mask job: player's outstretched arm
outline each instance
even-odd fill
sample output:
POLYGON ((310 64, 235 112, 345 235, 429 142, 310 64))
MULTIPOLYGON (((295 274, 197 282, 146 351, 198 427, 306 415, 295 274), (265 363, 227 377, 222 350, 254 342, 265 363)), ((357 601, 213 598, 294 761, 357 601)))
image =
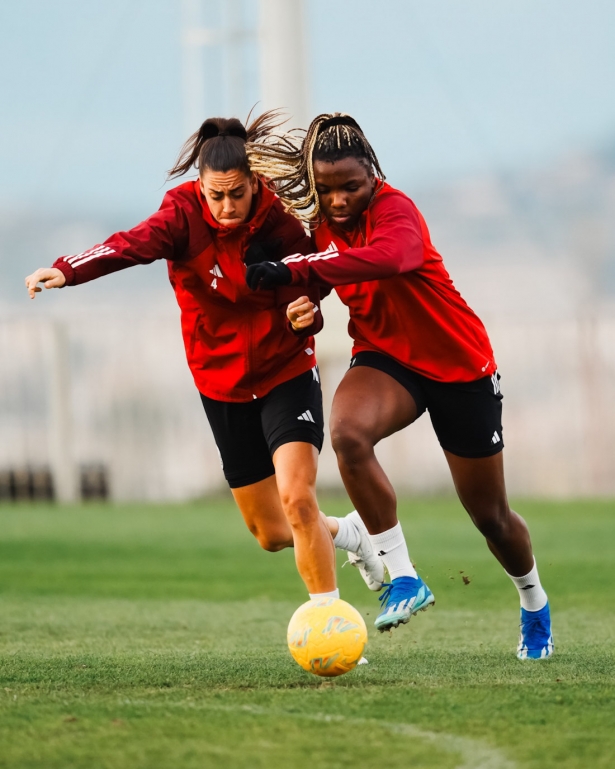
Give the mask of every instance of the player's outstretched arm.
POLYGON ((35 299, 35 294, 42 290, 38 284, 42 283, 46 289, 56 288, 60 288, 65 285, 66 281, 65 275, 60 269, 53 268, 40 268, 30 275, 25 278, 25 284, 31 299, 35 299))
POLYGON ((295 331, 300 331, 310 326, 314 323, 315 315, 315 304, 306 296, 302 296, 292 302, 288 305, 286 313, 287 317, 295 331))

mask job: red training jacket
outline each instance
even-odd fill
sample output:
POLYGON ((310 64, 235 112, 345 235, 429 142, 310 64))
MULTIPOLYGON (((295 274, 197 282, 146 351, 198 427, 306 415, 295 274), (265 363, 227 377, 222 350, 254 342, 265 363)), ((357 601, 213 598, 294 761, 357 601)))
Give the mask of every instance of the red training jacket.
POLYGON ((374 351, 389 355, 403 365, 433 380, 444 382, 468 382, 492 374, 497 368, 485 327, 455 288, 443 264, 442 258, 432 245, 427 225, 415 204, 404 194, 384 182, 372 199, 355 232, 345 233, 334 225, 321 224, 314 233, 317 254, 288 256, 284 261, 293 273, 293 285, 318 284, 335 289, 350 311, 349 333, 354 341, 353 352, 374 351))
MULTIPOLYGON (((281 253, 310 252, 312 243, 299 222, 284 211, 278 198, 260 183, 250 221, 231 229, 219 225, 211 214, 197 182, 189 181, 167 192, 158 211, 131 230, 114 234, 102 244, 80 254, 61 257, 53 265, 64 273, 67 285, 80 284, 118 270, 167 258, 169 275, 181 312, 181 324, 188 363, 199 391, 212 399, 233 402, 247 402, 265 395, 276 386, 309 370, 316 364, 313 335, 322 327, 322 314, 317 312, 315 322, 307 332, 293 334, 285 315, 286 305, 306 292, 289 286, 274 291, 253 292, 246 286, 244 253, 251 240, 261 241, 282 238, 281 253)), ((316 288, 309 297, 319 306, 316 288)))

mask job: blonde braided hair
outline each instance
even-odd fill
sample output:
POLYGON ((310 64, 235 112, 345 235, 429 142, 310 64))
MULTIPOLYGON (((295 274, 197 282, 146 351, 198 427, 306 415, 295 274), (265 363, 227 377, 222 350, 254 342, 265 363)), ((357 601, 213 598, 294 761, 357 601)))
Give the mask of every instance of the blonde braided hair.
POLYGON ((381 179, 385 178, 375 154, 357 122, 349 115, 341 113, 325 114, 316 117, 305 132, 296 131, 284 134, 271 133, 260 142, 246 142, 246 152, 251 170, 259 175, 279 196, 286 210, 312 228, 320 222, 320 206, 315 182, 313 164, 314 160, 336 161, 348 157, 356 157, 367 165, 370 171, 381 179), (298 133, 304 133, 303 140, 298 144, 298 133))

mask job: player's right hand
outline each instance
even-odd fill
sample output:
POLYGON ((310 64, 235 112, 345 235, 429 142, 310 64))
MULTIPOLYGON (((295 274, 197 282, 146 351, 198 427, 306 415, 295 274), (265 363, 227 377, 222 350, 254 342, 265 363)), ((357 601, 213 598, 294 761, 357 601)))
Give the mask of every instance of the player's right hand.
POLYGON ((37 285, 42 282, 46 289, 59 288, 65 285, 66 281, 64 273, 60 270, 56 268, 40 268, 25 278, 25 284, 31 299, 35 299, 35 294, 43 290, 37 285))
POLYGON ((288 305, 286 313, 287 317, 295 331, 299 331, 311 325, 314 321, 315 314, 314 310, 315 304, 310 300, 308 296, 302 296, 288 305))

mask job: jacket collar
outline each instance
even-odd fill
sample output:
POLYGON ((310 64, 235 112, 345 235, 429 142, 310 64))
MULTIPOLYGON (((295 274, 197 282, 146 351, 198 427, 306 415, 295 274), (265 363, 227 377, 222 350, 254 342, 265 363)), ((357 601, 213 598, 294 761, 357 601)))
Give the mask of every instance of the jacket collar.
POLYGON ((211 212, 204 196, 201 191, 198 178, 194 183, 194 187, 205 220, 210 227, 215 230, 218 237, 224 237, 231 234, 252 234, 261 228, 267 217, 276 198, 275 194, 264 185, 259 178, 258 183, 258 190, 253 200, 251 214, 246 222, 233 228, 226 227, 217 222, 211 212))

